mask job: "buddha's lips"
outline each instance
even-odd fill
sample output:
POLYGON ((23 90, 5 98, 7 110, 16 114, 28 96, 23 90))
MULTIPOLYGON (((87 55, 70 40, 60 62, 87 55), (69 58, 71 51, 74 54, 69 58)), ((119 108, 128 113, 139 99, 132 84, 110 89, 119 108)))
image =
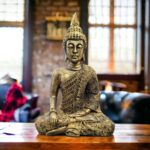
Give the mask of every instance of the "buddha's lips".
POLYGON ((76 55, 72 55, 72 58, 78 58, 80 56, 76 55))

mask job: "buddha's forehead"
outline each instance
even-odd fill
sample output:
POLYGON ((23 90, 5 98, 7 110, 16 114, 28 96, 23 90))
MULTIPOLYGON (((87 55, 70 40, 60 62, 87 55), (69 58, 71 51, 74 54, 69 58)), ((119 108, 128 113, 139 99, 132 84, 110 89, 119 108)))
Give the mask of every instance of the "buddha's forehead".
POLYGON ((67 44, 71 44, 69 43, 74 44, 83 44, 84 43, 83 40, 78 39, 80 40, 69 39, 71 40, 67 40, 67 44))

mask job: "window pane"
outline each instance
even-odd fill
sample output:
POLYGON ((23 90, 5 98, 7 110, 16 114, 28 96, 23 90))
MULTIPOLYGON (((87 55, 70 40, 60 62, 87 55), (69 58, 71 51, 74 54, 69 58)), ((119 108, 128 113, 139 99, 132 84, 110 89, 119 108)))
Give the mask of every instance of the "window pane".
POLYGON ((89 65, 93 66, 95 69, 97 73, 103 73, 126 74, 139 73, 139 71, 137 71, 137 60, 140 60, 140 58, 136 58, 140 56, 136 50, 135 45, 136 47, 136 0, 90 0, 89 7, 89 56, 88 54, 89 60, 89 65), (110 10, 114 10, 114 13, 110 13, 110 10), (111 19, 111 23, 110 25, 110 21, 111 19))
POLYGON ((90 0, 89 5, 90 6, 95 6, 95 1, 97 0, 90 0))
POLYGON ((24 17, 24 0, 0 0, 0 21, 23 21, 24 17))
POLYGON ((89 4, 89 23, 94 24, 94 23, 99 24, 107 24, 111 21, 109 21, 110 19, 109 15, 110 11, 109 7, 110 5, 110 0, 91 0, 89 4))
POLYGON ((97 73, 100 73, 107 72, 108 65, 109 49, 109 28, 97 27, 98 28, 90 27, 89 30, 89 57, 88 61, 89 59, 89 64, 95 69, 97 73))
POLYGON ((4 76, 5 74, 9 74, 13 77, 18 78, 16 79, 21 80, 22 78, 22 71, 23 47, 23 28, 5 27, 1 27, 0 30, 0 42, 1 40, 0 49, 0 77, 4 76))
POLYGON ((102 1, 102 5, 106 7, 110 7, 110 0, 100 0, 102 1))
POLYGON ((135 0, 114 0, 114 7, 115 5, 114 12, 115 16, 114 17, 114 23, 117 24, 128 24, 130 25, 135 24, 136 20, 136 5, 135 0))
POLYGON ((135 42, 135 29, 129 28, 116 28, 114 31, 114 61, 115 73, 120 73, 127 74, 134 73, 138 73, 140 72, 136 72, 136 63, 135 65, 136 59, 135 42))

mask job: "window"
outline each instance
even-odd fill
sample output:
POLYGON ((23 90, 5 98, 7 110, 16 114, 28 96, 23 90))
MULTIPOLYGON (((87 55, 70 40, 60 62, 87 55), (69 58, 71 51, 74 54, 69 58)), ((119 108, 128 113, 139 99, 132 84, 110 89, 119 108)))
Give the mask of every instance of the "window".
POLYGON ((106 74, 106 73, 111 74, 138 74, 140 71, 139 65, 140 57, 139 53, 136 47, 136 40, 137 18, 137 7, 136 0, 90 0, 89 5, 89 20, 88 18, 89 26, 89 49, 88 60, 90 65, 95 69, 97 73, 106 74))
POLYGON ((23 29, 24 13, 24 0, 0 0, 0 45, 0 78, 7 74, 11 75, 11 76, 16 78, 19 80, 23 79, 22 78, 22 74, 23 66, 22 68, 23 52, 23 35, 24 27, 23 29))

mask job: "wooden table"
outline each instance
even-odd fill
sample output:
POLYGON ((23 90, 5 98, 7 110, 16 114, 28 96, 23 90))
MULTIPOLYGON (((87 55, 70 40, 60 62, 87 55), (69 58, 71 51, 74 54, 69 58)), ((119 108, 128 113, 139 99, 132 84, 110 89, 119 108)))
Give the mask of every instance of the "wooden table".
POLYGON ((38 135, 38 134, 33 123, 0 123, 0 150, 69 150, 86 150, 102 150, 100 149, 105 150, 105 149, 110 150, 114 149, 115 150, 139 150, 137 149, 144 150, 150 150, 150 125, 140 125, 120 124, 116 124, 116 128, 113 136, 109 137, 77 137, 55 136, 46 136, 38 135))

